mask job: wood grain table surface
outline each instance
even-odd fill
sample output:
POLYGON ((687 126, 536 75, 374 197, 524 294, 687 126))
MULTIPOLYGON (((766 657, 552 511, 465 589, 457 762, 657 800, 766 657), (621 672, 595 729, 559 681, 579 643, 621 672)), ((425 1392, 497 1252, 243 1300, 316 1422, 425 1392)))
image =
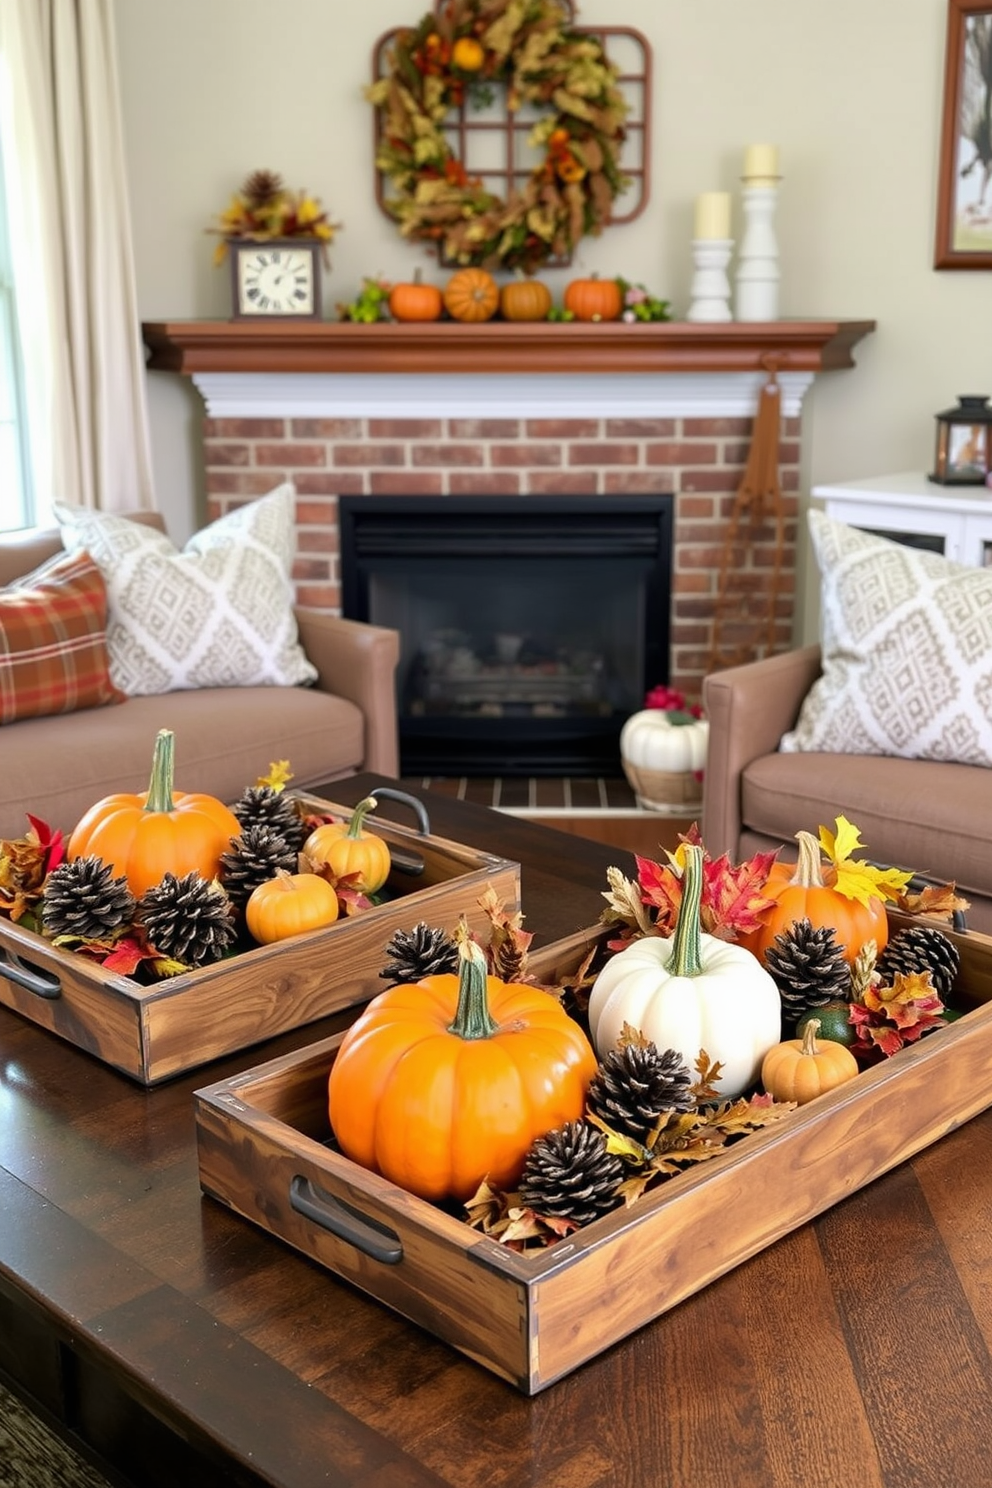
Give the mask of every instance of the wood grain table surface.
MULTIPOLYGON (((334 1032, 348 1017, 331 1018, 148 1091, 9 1011, 0 1010, 0 1375, 123 1482, 141 1485, 277 1485, 281 1488, 888 1488, 992 1488, 992 1114, 986 1112, 752 1259, 536 1397, 531 1399, 199 1193, 191 1096, 202 1086, 334 1032)), ((634 872, 625 852, 469 805, 431 798, 432 832, 520 861, 526 926, 542 944, 596 921, 609 863, 634 872)), ((369 775, 328 788, 336 800, 351 805, 376 781, 369 775)))

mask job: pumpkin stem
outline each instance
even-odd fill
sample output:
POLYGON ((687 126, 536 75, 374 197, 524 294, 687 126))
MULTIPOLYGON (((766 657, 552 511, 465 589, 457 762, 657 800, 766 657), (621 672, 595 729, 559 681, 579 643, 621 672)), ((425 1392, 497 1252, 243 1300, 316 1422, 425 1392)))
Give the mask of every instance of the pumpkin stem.
POLYGON ((791 885, 806 888, 821 888, 825 886, 821 870, 821 854, 818 839, 807 831, 801 830, 795 835, 799 845, 799 855, 795 871, 790 881, 791 885))
POLYGON ((667 968, 671 976, 694 977, 702 973, 700 930, 700 912, 703 884, 703 848, 694 844, 686 844, 684 848, 685 863, 682 878, 682 896, 674 931, 672 956, 667 968))
POLYGON ((349 821, 346 836, 351 839, 360 839, 363 831, 364 820, 367 814, 376 808, 377 802, 374 796, 368 796, 357 804, 349 821))
POLYGON ((816 1037, 821 1025, 819 1019, 811 1018, 804 1026, 801 1052, 802 1056, 815 1056, 818 1052, 816 1037))
POLYGON ((499 1026, 490 1014, 487 993, 487 966, 485 954, 478 943, 466 937, 459 943, 459 996, 455 1017, 448 1029, 450 1033, 467 1040, 490 1038, 499 1026))
POLYGON ((145 804, 143 809, 149 813, 170 812, 174 809, 173 793, 175 746, 174 733, 167 729, 160 729, 156 737, 150 781, 145 804))

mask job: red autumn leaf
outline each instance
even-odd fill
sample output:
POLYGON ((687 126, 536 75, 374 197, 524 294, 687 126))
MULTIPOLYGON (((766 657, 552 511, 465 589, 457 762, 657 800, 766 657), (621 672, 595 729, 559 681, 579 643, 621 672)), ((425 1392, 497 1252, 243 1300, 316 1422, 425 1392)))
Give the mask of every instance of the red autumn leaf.
POLYGON ((25 813, 38 840, 39 845, 43 852, 43 870, 46 875, 60 865, 65 857, 65 845, 62 832, 58 829, 54 830, 45 822, 29 813, 25 813))
MULTIPOLYGON (((102 963, 105 969, 127 976, 133 976, 138 967, 145 961, 160 960, 160 953, 151 948, 146 944, 133 937, 126 937, 121 939, 110 953, 105 956, 102 963)), ((84 952, 87 948, 85 943, 78 948, 84 952)))
POLYGON ((703 864, 704 882, 701 910, 702 928, 710 934, 728 936, 724 933, 746 934, 757 929, 761 923, 761 917, 774 903, 763 891, 777 854, 773 851, 757 854, 735 867, 731 865, 727 854, 703 864))

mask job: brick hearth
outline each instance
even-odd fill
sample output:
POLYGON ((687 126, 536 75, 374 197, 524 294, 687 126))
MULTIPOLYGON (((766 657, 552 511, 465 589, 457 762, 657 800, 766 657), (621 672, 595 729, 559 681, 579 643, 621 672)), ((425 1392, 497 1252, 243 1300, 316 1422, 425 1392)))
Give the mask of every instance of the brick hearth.
MULTIPOLYGON (((671 665, 670 682, 696 699, 706 670, 723 543, 733 501, 743 476, 752 428, 751 418, 678 417, 537 418, 217 417, 206 419, 203 433, 209 518, 213 519, 289 477, 296 484, 299 555, 295 572, 299 602, 337 612, 340 607, 337 495, 633 494, 675 493, 671 665)), ((778 466, 787 517, 787 539, 775 648, 784 650, 791 643, 799 482, 800 418, 783 417, 778 466)), ((753 588, 759 593, 770 581, 774 551, 771 530, 756 533, 747 558, 753 588)))

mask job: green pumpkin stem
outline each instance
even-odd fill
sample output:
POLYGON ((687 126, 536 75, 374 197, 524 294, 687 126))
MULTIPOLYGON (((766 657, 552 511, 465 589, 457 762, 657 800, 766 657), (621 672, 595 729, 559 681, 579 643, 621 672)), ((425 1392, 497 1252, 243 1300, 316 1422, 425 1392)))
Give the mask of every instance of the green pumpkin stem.
POLYGON ((160 729, 156 737, 150 781, 144 810, 152 813, 163 812, 168 813, 174 809, 173 791, 174 777, 175 744, 174 733, 167 729, 160 729))
POLYGON ((807 888, 824 888, 825 884, 821 869, 821 854, 819 840, 806 830, 801 830, 795 835, 800 847, 796 868, 790 881, 791 885, 807 888))
POLYGON ((703 969, 701 956, 700 913, 703 885, 703 849, 697 845, 687 844, 684 849, 685 864, 682 879, 682 894, 673 937, 673 951, 667 969, 671 976, 692 977, 700 975, 703 969))
POLYGON ((363 834, 364 821, 367 814, 376 809, 377 802, 374 796, 368 796, 359 802, 354 809, 348 824, 347 837, 351 839, 360 839, 363 834))
POLYGON ((467 937, 460 940, 459 995, 455 1017, 447 1031, 466 1040, 489 1039, 499 1026, 490 1014, 487 993, 487 964, 485 954, 476 942, 467 937))

